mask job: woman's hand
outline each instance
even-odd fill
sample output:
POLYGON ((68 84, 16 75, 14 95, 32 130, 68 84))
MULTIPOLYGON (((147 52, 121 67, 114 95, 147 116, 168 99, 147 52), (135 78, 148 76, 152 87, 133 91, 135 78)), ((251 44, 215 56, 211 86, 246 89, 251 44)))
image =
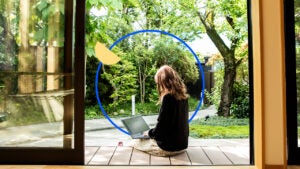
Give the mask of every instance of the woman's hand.
POLYGON ((145 131, 143 134, 144 136, 148 136, 148 134, 149 130, 145 131))

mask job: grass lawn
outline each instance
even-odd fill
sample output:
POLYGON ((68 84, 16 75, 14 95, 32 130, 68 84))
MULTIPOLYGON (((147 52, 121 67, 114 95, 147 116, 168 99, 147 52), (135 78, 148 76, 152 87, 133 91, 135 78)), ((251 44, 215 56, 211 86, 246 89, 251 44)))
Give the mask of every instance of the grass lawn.
POLYGON ((211 117, 207 119, 208 120, 202 119, 193 121, 190 125, 190 135, 191 137, 200 138, 248 138, 249 136, 249 120, 247 119, 239 119, 219 117, 211 117))
POLYGON ((198 126, 194 125, 190 127, 190 129, 191 137, 202 138, 248 138, 249 136, 249 126, 200 126, 202 125, 198 126))

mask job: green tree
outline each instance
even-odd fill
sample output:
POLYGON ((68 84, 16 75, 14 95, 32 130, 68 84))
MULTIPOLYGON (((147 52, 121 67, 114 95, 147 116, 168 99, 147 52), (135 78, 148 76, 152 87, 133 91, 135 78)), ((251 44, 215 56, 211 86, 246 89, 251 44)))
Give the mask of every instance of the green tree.
MULTIPOLYGON (((86 0, 86 33, 85 37, 86 41, 86 45, 85 50, 87 62, 86 77, 86 85, 87 83, 85 103, 87 107, 92 107, 96 105, 96 98, 94 88, 94 81, 97 67, 99 60, 95 56, 95 52, 94 50, 96 42, 98 41, 105 44, 111 44, 115 40, 113 35, 118 26, 117 26, 108 22, 114 23, 121 23, 114 20, 114 22, 112 20, 111 13, 105 13, 108 11, 113 11, 121 9, 121 1, 115 0, 86 0), (100 11, 105 11, 102 13, 96 13, 100 11)), ((101 93, 101 100, 104 104, 108 104, 112 102, 113 98, 109 97, 113 94, 113 88, 111 84, 113 84, 112 79, 106 79, 105 77, 100 80, 99 89, 99 93, 101 93)), ((106 66, 102 66, 102 70, 100 72, 101 75, 106 76, 111 76, 112 71, 106 72, 106 66), (108 75, 103 75, 105 73, 108 75)))
MULTIPOLYGON (((176 2, 162 1, 136 0, 129 0, 117 1, 114 3, 110 1, 101 2, 96 0, 87 0, 87 19, 86 52, 88 57, 94 57, 94 48, 96 41, 108 44, 112 44, 116 40, 124 35, 137 29, 163 29, 173 31, 184 36, 186 40, 191 36, 181 32, 188 30, 189 26, 182 26, 185 25, 191 25, 189 21, 188 17, 181 18, 178 23, 173 17, 177 16, 176 11, 172 10, 177 8, 179 4, 172 4, 176 2), (99 10, 105 8, 106 14, 98 15, 90 11, 95 8, 99 10), (180 30, 172 29, 172 25, 177 26, 181 25, 180 30)), ((157 35, 149 33, 144 33, 146 34, 138 35, 123 40, 114 48, 116 48, 124 53, 119 55, 123 60, 127 60, 133 63, 137 68, 137 78, 139 89, 138 99, 142 103, 153 99, 145 95, 152 93, 155 85, 153 79, 156 70, 160 65, 157 63, 160 58, 153 54, 153 47, 157 48, 156 53, 170 60, 169 62, 160 62, 160 64, 171 64, 179 69, 186 80, 190 81, 198 78, 197 69, 190 69, 190 65, 195 65, 190 55, 187 55, 187 52, 180 52, 184 49, 178 47, 179 43, 172 45, 172 37, 165 38, 165 35, 157 35), (172 46, 163 45, 160 49, 155 43, 161 40, 164 44, 164 40, 172 46), (179 52, 172 55, 164 55, 169 52, 162 53, 164 50, 169 51, 173 50, 179 52), (126 53, 126 58, 122 55, 126 53)), ((105 69, 104 73, 109 69, 105 69)))
POLYGON ((139 84, 139 98, 141 103, 144 103, 146 98, 147 88, 147 83, 149 83, 149 79, 153 81, 153 77, 156 69, 155 65, 153 64, 154 62, 153 51, 148 49, 148 51, 145 46, 141 44, 137 44, 130 53, 131 57, 130 57, 135 64, 137 68, 138 73, 137 80, 139 84))
POLYGON ((224 68, 223 83, 221 87, 221 96, 219 105, 218 110, 218 115, 225 116, 230 116, 230 109, 232 101, 233 85, 236 79, 237 68, 242 62, 245 55, 239 56, 236 54, 236 50, 240 48, 242 43, 247 42, 247 5, 246 0, 221 0, 217 1, 201 0, 195 0, 188 3, 183 2, 182 7, 186 10, 194 11, 195 17, 197 17, 202 27, 198 29, 202 29, 210 38, 217 48, 221 55, 224 63, 224 68), (228 39, 229 43, 225 41, 228 39))
POLYGON ((198 11, 198 16, 201 22, 204 26, 207 34, 214 43, 223 57, 224 65, 224 74, 223 78, 224 80, 221 89, 221 98, 218 109, 218 114, 224 116, 230 116, 230 109, 232 101, 233 87, 234 82, 236 77, 236 71, 237 67, 241 64, 242 58, 238 59, 235 54, 236 50, 240 45, 240 43, 245 41, 246 35, 246 9, 246 2, 234 0, 225 0, 223 1, 213 1, 215 2, 207 1, 206 4, 206 9, 204 12, 198 11), (230 43, 228 46, 225 42, 221 37, 221 33, 224 33, 230 41, 230 43), (222 17, 224 22, 228 24, 220 24, 223 26, 219 26, 217 19, 220 19, 222 17))
MULTIPOLYGON (((156 0, 152 1, 146 0, 121 0, 113 3, 109 0, 102 2, 95 0, 88 0, 88 9, 92 8, 94 3, 97 9, 106 8, 106 14, 101 16, 89 15, 87 22, 87 52, 88 56, 94 56, 93 50, 96 40, 108 44, 112 44, 115 40, 128 33, 138 29, 155 29, 164 30, 176 35, 185 41, 190 42, 197 38, 201 37, 203 33, 207 33, 222 55, 224 66, 224 73, 221 91, 220 105, 218 109, 220 115, 228 116, 232 99, 232 90, 234 81, 237 79, 237 68, 241 63, 247 54, 241 55, 237 51, 246 40, 247 38, 246 0, 230 0, 210 1, 206 0, 182 1, 178 1, 156 0)), ((185 81, 189 81, 197 76, 194 72, 199 72, 195 68, 192 57, 182 50, 179 44, 173 43, 169 43, 173 40, 166 40, 162 34, 158 36, 146 32, 145 34, 128 38, 119 43, 115 48, 119 48, 126 56, 125 60, 132 62, 137 68, 137 76, 140 94, 139 95, 142 103, 145 97, 148 92, 145 86, 151 86, 152 80, 148 79, 154 74, 154 70, 162 64, 170 64, 178 68, 185 81), (158 46, 154 44, 161 42, 158 46)))
POLYGON ((181 47, 181 44, 172 42, 167 43, 164 41, 159 41, 155 44, 154 51, 154 55, 156 59, 156 67, 159 67, 165 64, 170 65, 175 68, 186 84, 187 83, 194 83, 198 79, 199 75, 195 60, 190 52, 181 47))
POLYGON ((110 96, 113 100, 113 102, 108 105, 109 110, 115 111, 117 111, 113 109, 118 106, 126 103, 131 100, 131 96, 136 94, 137 85, 136 82, 136 70, 132 63, 126 60, 122 60, 121 63, 115 64, 111 66, 103 73, 102 77, 108 80, 114 90, 111 96, 110 96))
POLYGON ((86 50, 87 57, 95 57, 94 47, 97 41, 106 44, 111 44, 118 38, 122 36, 124 32, 123 30, 128 28, 127 24, 122 17, 118 17, 115 13, 116 13, 122 9, 122 5, 121 0, 86 0, 86 37, 85 35, 86 42, 86 46, 85 50, 86 50))
MULTIPOLYGON (((136 56, 132 61, 138 65, 140 90, 140 99, 143 104, 145 96, 147 92, 145 86, 153 81, 153 77, 157 68, 163 64, 169 64, 178 69, 187 82, 194 81, 198 78, 198 72, 195 68, 195 60, 194 62, 190 59, 192 55, 188 55, 183 49, 179 47, 182 44, 178 43, 173 43, 173 39, 164 35, 157 35, 148 33, 144 33, 146 34, 138 38, 134 38, 134 51, 133 55, 136 56), (149 76, 151 80, 148 82, 149 76), (164 61, 168 59, 168 62, 164 61)), ((178 17, 176 17, 178 10, 172 10, 178 7, 178 3, 174 1, 160 1, 139 0, 138 3, 139 3, 134 10, 141 16, 139 18, 144 17, 142 20, 145 22, 138 22, 140 27, 143 29, 157 29, 169 31, 173 31, 181 35, 184 35, 184 39, 189 39, 187 35, 181 32, 192 29, 187 26, 183 25, 191 25, 187 17, 179 18, 180 24, 174 18, 179 19, 178 17), (174 26, 177 26, 182 25, 177 29, 170 29, 174 26), (187 21, 183 24, 182 24, 184 20, 187 21)))

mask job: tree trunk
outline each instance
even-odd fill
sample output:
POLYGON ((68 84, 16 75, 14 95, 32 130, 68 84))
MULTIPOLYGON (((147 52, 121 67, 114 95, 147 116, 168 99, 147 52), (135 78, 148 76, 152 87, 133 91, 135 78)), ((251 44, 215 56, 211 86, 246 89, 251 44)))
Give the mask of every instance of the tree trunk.
POLYGON ((141 101, 142 105, 145 101, 145 95, 146 91, 145 93, 146 89, 146 77, 145 76, 141 79, 143 79, 142 82, 142 103, 141 101))
POLYGON ((142 90, 143 92, 142 85, 143 87, 142 77, 141 66, 142 65, 138 64, 138 69, 139 67, 138 71, 139 77, 139 81, 140 95, 140 102, 143 103, 143 94, 142 90))
MULTIPOLYGON (((233 84, 234 84, 236 73, 236 69, 238 64, 235 58, 235 44, 240 40, 238 39, 234 39, 234 43, 232 40, 232 44, 231 48, 228 47, 216 30, 213 22, 207 20, 202 16, 200 12, 197 13, 201 22, 204 26, 207 34, 213 42, 222 56, 224 61, 224 79, 221 90, 221 94, 220 103, 218 109, 218 115, 220 116, 224 116, 226 117, 230 115, 230 110, 232 99, 233 84)), ((213 17, 214 17, 213 13, 209 14, 213 17)))
POLYGON ((220 37, 215 30, 210 30, 206 32, 208 35, 214 43, 220 52, 223 58, 224 62, 224 72, 223 81, 224 79, 221 89, 221 96, 219 105, 218 110, 218 115, 227 117, 230 116, 230 110, 232 99, 233 84, 234 84, 236 73, 236 61, 234 51, 234 49, 230 49, 226 46, 224 42, 220 37))
POLYGON ((230 64, 228 63, 224 63, 225 65, 224 79, 221 90, 221 98, 218 109, 218 112, 217 112, 219 116, 223 116, 227 117, 230 116, 230 110, 232 99, 233 84, 234 84, 236 73, 236 66, 234 66, 234 63, 230 64))

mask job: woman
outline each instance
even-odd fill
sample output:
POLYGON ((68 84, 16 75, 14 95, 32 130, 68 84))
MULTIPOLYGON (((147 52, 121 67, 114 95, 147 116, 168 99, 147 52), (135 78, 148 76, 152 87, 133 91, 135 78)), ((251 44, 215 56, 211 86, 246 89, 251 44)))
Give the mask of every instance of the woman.
POLYGON ((188 145, 189 128, 188 123, 188 96, 186 92, 186 87, 179 76, 177 72, 169 66, 165 65, 160 67, 155 76, 155 81, 157 85, 157 89, 159 94, 159 102, 161 105, 158 117, 156 126, 144 134, 151 136, 149 137, 152 139, 142 139, 140 140, 133 146, 137 149, 148 153, 153 155, 162 156, 169 156, 184 152, 188 145))

